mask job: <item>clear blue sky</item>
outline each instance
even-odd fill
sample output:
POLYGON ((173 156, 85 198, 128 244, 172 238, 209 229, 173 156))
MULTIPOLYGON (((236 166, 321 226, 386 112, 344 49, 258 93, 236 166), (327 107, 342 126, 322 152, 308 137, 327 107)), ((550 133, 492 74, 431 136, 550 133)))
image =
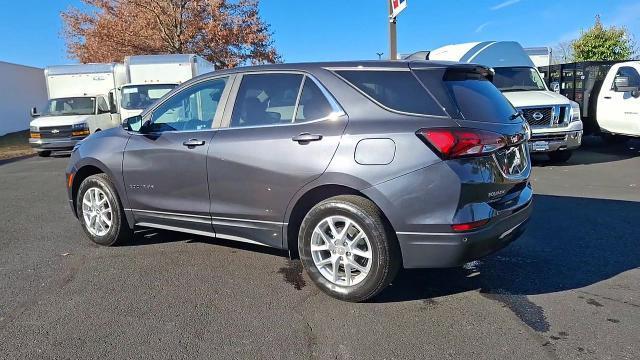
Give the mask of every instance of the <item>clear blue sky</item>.
MULTIPOLYGON (((442 0, 408 0, 408 9, 399 17, 398 30, 399 51, 404 53, 433 48, 452 43, 488 40, 516 40, 527 46, 552 46, 559 42, 573 38, 592 24, 596 14, 600 14, 605 25, 626 26, 640 41, 640 0, 442 0)), ((387 0, 345 0, 341 1, 311 0, 262 0, 260 6, 263 19, 271 24, 276 46, 287 62, 325 60, 374 59, 377 51, 387 53, 387 0)), ((0 29, 0 60, 41 67, 48 65, 73 62, 66 55, 64 43, 60 36, 61 28, 60 11, 81 2, 77 0, 1 0, 0 29)))

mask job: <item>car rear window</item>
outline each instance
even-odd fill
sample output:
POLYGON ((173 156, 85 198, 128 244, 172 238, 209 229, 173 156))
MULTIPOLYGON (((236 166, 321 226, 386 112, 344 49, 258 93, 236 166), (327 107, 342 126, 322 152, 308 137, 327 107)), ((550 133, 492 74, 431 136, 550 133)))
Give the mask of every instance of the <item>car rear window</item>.
POLYGON ((446 115, 442 109, 424 88, 410 71, 350 70, 334 71, 351 84, 380 104, 392 110, 417 114, 442 116, 446 115))
POLYGON ((463 69, 425 69, 423 70, 415 70, 416 75, 443 106, 452 117, 467 120, 497 123, 506 123, 511 121, 511 116, 516 113, 515 109, 498 89, 480 73, 463 69))

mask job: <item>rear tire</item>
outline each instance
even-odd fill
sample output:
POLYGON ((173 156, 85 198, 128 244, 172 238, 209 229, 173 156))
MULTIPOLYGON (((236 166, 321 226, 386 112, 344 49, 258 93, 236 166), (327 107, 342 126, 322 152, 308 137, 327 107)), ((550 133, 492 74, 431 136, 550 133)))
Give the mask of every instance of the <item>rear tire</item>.
POLYGON ((133 237, 133 231, 129 226, 116 190, 109 177, 105 174, 98 174, 87 177, 82 183, 79 188, 76 199, 76 210, 78 218, 85 233, 90 240, 97 244, 105 246, 110 246, 128 241, 133 237))
POLYGON ((39 157, 49 157, 51 155, 51 151, 39 151, 38 154, 39 157))
POLYGON ((322 291, 335 298, 346 301, 357 302, 368 300, 376 295, 391 283, 400 268, 401 258, 397 240, 379 208, 369 200, 355 195, 344 195, 330 198, 321 202, 312 208, 304 218, 300 228, 298 243, 298 249, 302 263, 311 279, 322 291))
POLYGON ((553 163, 564 163, 568 161, 571 157, 572 155, 572 151, 567 150, 564 150, 560 151, 556 151, 548 153, 548 155, 550 159, 553 163))

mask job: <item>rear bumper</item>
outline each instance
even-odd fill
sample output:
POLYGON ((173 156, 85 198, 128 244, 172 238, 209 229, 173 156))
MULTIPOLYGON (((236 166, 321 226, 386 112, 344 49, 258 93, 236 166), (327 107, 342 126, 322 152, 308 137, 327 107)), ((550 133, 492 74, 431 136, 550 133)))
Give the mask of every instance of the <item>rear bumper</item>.
POLYGON ((84 138, 60 138, 58 139, 29 139, 29 142, 32 148, 33 148, 37 151, 58 151, 71 150, 79 142, 84 138))
POLYGON ((401 248, 404 268, 436 268, 455 267, 490 254, 501 249, 519 237, 524 231, 532 210, 532 202, 530 198, 526 203, 510 213, 496 216, 486 225, 479 230, 459 233, 423 233, 397 232, 397 237, 401 248))

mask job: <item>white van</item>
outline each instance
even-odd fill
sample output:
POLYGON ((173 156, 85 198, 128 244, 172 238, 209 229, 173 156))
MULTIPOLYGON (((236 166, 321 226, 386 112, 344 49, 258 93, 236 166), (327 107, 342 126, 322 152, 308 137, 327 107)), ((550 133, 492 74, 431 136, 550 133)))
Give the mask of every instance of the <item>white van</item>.
POLYGON ((115 90, 127 81, 123 65, 113 64, 89 64, 50 66, 45 69, 45 77, 49 101, 42 109, 32 108, 32 114, 34 118, 30 123, 30 143, 40 156, 49 156, 52 151, 58 151, 71 150, 75 144, 92 133, 120 125, 120 119, 115 98, 115 90))
POLYGON ((127 71, 129 82, 120 88, 120 106, 119 111, 122 119, 126 119, 137 115, 179 84, 199 75, 214 71, 214 65, 203 58, 193 54, 171 54, 167 55, 147 55, 129 56, 125 58, 124 65, 127 71))
POLYGON ((495 72, 493 83, 505 96, 523 115, 531 127, 532 133, 530 148, 532 152, 543 152, 548 154, 552 161, 559 162, 566 162, 571 156, 571 151, 581 145, 583 130, 579 105, 563 96, 549 90, 530 58, 519 43, 510 41, 488 41, 444 46, 428 53, 428 60, 444 60, 468 63, 475 63, 491 67, 495 72))

